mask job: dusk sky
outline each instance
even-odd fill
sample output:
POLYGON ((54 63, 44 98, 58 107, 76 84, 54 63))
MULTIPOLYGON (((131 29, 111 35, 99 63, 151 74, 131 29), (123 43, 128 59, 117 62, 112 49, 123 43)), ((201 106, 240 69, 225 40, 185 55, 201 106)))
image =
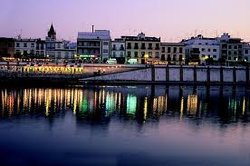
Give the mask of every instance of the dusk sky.
POLYGON ((53 22, 59 39, 76 40, 77 32, 82 31, 91 31, 91 25, 95 25, 95 29, 106 29, 111 30, 112 39, 123 35, 136 35, 140 32, 143 32, 150 36, 162 37, 162 41, 179 41, 184 38, 188 38, 196 34, 202 34, 206 36, 214 37, 224 32, 228 32, 234 37, 240 37, 245 39, 245 41, 250 41, 250 0, 1 0, 0 21, 0 36, 11 37, 15 37, 22 32, 22 37, 34 37, 45 38, 50 25, 53 22))

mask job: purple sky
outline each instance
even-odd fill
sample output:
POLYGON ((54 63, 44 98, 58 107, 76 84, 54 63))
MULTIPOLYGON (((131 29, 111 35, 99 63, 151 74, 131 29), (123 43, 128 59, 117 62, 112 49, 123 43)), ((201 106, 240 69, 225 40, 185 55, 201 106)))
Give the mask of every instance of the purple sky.
POLYGON ((141 31, 150 36, 162 37, 162 41, 179 41, 183 38, 187 38, 197 34, 201 33, 205 36, 213 37, 227 31, 234 37, 240 37, 245 39, 245 41, 250 41, 250 0, 1 0, 0 21, 0 36, 15 37, 22 32, 22 37, 36 37, 45 38, 49 26, 53 21, 57 34, 58 38, 63 38, 69 40, 76 40, 77 31, 90 31, 92 23, 98 29, 107 29, 111 30, 112 38, 119 37, 122 35, 136 35, 141 31))

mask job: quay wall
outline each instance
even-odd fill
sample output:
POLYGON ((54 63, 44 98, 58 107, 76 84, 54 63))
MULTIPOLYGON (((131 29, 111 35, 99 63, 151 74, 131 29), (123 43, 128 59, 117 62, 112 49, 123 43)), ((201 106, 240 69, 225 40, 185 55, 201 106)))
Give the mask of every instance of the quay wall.
POLYGON ((238 67, 216 66, 166 66, 157 65, 146 68, 139 69, 135 71, 131 71, 120 73, 110 74, 82 79, 80 80, 86 83, 90 82, 103 83, 148 83, 163 84, 167 83, 178 84, 247 84, 247 86, 250 82, 250 76, 249 67, 238 67))

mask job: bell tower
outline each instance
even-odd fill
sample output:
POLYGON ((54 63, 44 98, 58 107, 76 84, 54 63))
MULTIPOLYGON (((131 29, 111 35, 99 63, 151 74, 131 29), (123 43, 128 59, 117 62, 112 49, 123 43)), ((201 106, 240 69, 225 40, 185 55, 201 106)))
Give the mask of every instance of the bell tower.
POLYGON ((48 32, 48 38, 53 39, 51 40, 56 40, 56 32, 55 32, 53 24, 51 24, 51 26, 48 32))

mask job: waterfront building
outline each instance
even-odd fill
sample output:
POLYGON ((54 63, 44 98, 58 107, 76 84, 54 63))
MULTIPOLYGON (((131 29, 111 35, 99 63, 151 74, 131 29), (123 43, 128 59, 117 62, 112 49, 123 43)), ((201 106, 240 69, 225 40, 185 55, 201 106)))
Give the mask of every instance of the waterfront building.
POLYGON ((22 39, 19 35, 17 39, 15 39, 15 56, 18 58, 26 58, 33 57, 31 58, 35 57, 36 51, 36 49, 37 39, 30 39, 32 38, 26 39, 22 39))
POLYGON ((74 59, 76 52, 76 48, 75 44, 70 42, 71 41, 61 40, 57 40, 56 36, 56 32, 54 28, 53 24, 52 24, 48 32, 48 34, 45 41, 46 43, 46 56, 49 58, 55 60, 53 61, 63 60, 74 59))
POLYGON ((118 63, 125 63, 125 41, 122 39, 114 39, 116 40, 112 41, 111 54, 111 58, 115 58, 116 59, 118 63))
POLYGON ((161 55, 160 60, 165 63, 168 64, 185 64, 185 44, 183 43, 170 43, 162 42, 161 45, 161 55))
POLYGON ((250 62, 250 43, 244 43, 243 46, 243 53, 244 61, 246 62, 250 62))
POLYGON ((14 44, 14 40, 15 39, 11 38, 0 37, 0 57, 14 57, 15 48, 14 46, 15 42, 14 44))
POLYGON ((92 27, 92 32, 80 32, 78 33, 77 44, 77 53, 78 57, 84 61, 89 62, 106 62, 111 56, 111 48, 110 50, 111 44, 111 40, 110 31, 108 30, 94 30, 94 27, 92 27))
POLYGON ((187 62, 197 64, 206 64, 206 61, 209 59, 214 61, 218 61, 220 57, 220 41, 216 38, 210 38, 204 37, 201 35, 199 35, 195 37, 191 37, 190 39, 184 40, 181 42, 186 45, 185 48, 186 55, 187 59, 187 62))
POLYGON ((221 58, 222 61, 228 63, 234 63, 245 60, 243 58, 243 46, 242 39, 240 38, 231 38, 231 37, 228 33, 224 33, 219 39, 220 42, 221 58))
POLYGON ((36 42, 36 57, 42 58, 46 57, 46 44, 45 40, 39 39, 37 39, 36 42))
POLYGON ((160 62, 160 43, 161 39, 156 37, 146 37, 144 33, 140 33, 136 36, 122 36, 121 38, 125 41, 126 49, 126 62, 127 62, 131 59, 135 59, 137 62, 142 64, 149 63, 156 63, 160 62))

